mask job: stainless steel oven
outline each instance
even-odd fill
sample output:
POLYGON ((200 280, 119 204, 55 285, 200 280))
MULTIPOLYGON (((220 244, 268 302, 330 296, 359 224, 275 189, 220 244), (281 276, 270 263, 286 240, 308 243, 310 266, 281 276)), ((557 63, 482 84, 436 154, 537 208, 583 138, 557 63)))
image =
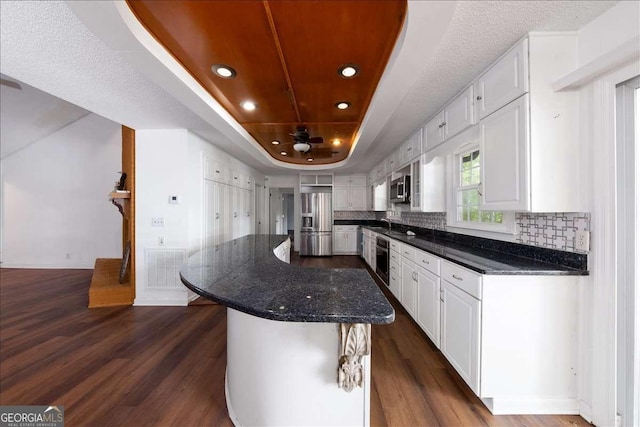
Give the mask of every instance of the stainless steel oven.
POLYGON ((378 236, 376 239, 376 271, 377 275, 381 278, 386 285, 389 286, 389 281, 388 277, 389 271, 389 243, 388 239, 378 236))

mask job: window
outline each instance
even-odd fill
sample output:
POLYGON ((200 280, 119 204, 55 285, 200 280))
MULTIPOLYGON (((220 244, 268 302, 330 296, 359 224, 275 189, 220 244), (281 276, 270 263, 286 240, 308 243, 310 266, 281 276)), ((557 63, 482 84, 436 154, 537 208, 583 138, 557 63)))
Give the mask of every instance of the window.
POLYGON ((478 146, 474 145, 465 149, 454 156, 453 171, 453 185, 454 195, 450 215, 454 217, 454 221, 449 221, 449 225, 458 227, 471 228, 480 230, 500 232, 510 232, 512 227, 512 214, 496 211, 486 211, 481 209, 482 198, 481 193, 482 189, 481 180, 481 153, 478 146))

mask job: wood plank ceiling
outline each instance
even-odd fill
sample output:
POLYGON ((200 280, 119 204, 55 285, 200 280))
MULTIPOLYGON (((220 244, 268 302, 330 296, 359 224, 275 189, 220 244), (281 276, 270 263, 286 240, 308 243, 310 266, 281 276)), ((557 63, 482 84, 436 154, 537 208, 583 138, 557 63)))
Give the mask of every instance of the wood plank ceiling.
POLYGON ((148 30, 252 136, 274 159, 297 164, 330 164, 346 158, 402 27, 407 5, 405 0, 351 1, 347 0, 199 1, 128 0, 129 7, 148 30), (314 143, 307 153, 294 151, 292 134, 298 126, 305 126, 310 137, 323 137, 324 143, 314 143), (237 74, 232 78, 222 78, 211 71, 214 64, 223 64, 231 67, 237 74), (359 71, 352 79, 341 76, 338 71, 344 64, 356 64, 359 71), (253 101, 257 107, 248 112, 240 106, 246 101, 253 101), (351 106, 343 110, 337 108, 336 103, 347 101, 351 106), (339 146, 333 143, 336 138, 340 141, 339 146))

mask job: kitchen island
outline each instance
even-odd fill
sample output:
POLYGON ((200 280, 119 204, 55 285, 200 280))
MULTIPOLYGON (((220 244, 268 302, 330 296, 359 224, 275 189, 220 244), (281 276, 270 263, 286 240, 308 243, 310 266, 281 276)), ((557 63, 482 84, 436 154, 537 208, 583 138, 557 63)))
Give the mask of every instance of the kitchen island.
POLYGON ((216 246, 208 247, 190 257, 180 272, 182 282, 195 293, 227 306, 227 361, 226 394, 230 418, 237 425, 368 425, 370 393, 370 325, 390 323, 394 321, 395 311, 365 269, 321 269, 292 266, 280 260, 275 254, 281 246, 289 243, 287 235, 250 235, 216 246))

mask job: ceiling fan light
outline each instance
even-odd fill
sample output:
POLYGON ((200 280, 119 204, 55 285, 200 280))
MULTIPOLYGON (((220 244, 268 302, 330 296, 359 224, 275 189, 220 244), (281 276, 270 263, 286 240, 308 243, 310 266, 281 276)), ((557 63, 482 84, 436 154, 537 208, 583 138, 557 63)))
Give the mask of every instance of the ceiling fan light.
POLYGON ((340 101, 335 104, 336 108, 341 109, 339 110, 344 110, 349 108, 351 104, 349 102, 345 101, 340 101))
POLYGON ((231 67, 227 65, 223 64, 214 64, 211 68, 213 73, 222 78, 229 79, 235 78, 237 74, 235 70, 231 67))
POLYGON ((298 151, 299 152, 303 152, 303 153, 308 151, 311 149, 311 145, 307 143, 303 142, 298 142, 293 145, 294 150, 298 151))
POLYGON ((343 64, 338 70, 339 75, 344 78, 352 78, 356 76, 359 72, 359 68, 357 65, 353 64, 343 64))
POLYGON ((251 101, 243 101, 241 105, 244 110, 249 111, 254 111, 257 107, 255 103, 251 101))

